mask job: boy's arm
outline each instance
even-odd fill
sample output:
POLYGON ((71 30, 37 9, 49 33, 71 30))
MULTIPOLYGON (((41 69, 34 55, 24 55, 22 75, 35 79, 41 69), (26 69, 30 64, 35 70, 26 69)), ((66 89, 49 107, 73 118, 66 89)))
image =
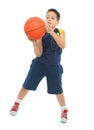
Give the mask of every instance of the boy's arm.
POLYGON ((61 49, 65 48, 66 43, 65 40, 65 32, 63 30, 59 30, 61 31, 60 34, 61 35, 58 35, 53 31, 50 32, 51 35, 54 39, 60 48, 63 48, 61 49))
POLYGON ((40 57, 41 56, 43 52, 42 41, 41 39, 37 40, 32 41, 34 47, 34 51, 37 57, 40 57))

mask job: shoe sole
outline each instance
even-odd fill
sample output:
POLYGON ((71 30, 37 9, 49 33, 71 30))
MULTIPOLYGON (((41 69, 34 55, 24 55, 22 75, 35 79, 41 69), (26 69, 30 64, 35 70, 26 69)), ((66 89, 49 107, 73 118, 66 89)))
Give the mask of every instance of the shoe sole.
POLYGON ((16 116, 17 114, 17 112, 13 111, 11 111, 10 114, 12 116, 16 116))
POLYGON ((65 123, 67 123, 67 120, 65 119, 60 119, 60 122, 65 123))

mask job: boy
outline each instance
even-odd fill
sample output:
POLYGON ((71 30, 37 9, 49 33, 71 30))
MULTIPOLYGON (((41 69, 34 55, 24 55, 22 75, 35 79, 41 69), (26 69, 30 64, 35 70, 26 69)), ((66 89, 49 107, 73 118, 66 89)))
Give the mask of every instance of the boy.
POLYGON ((61 111, 61 116, 60 121, 64 123, 67 122, 67 115, 68 111, 66 108, 66 106, 63 92, 62 85, 62 80, 63 68, 61 64, 60 65, 62 51, 65 47, 65 34, 63 30, 59 30, 55 27, 59 24, 60 20, 60 16, 59 12, 55 9, 49 9, 46 14, 46 21, 47 31, 45 35, 42 38, 35 41, 32 41, 32 39, 30 39, 33 43, 34 49, 35 55, 36 53, 36 58, 32 60, 32 65, 31 63, 30 69, 26 78, 21 89, 13 106, 10 111, 10 113, 13 117, 14 116, 16 115, 19 108, 20 104, 30 89, 31 90, 36 90, 39 83, 44 76, 46 76, 47 80, 47 92, 50 94, 56 94, 57 99, 60 105, 61 111))

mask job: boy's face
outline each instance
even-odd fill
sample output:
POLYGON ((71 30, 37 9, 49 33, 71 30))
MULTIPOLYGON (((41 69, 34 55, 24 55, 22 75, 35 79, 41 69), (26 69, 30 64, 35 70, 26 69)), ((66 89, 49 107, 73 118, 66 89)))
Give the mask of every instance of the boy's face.
POLYGON ((52 28, 56 28, 54 27, 59 24, 59 20, 58 20, 56 15, 53 11, 49 11, 46 15, 46 21, 45 19, 47 26, 48 24, 52 26, 52 28))

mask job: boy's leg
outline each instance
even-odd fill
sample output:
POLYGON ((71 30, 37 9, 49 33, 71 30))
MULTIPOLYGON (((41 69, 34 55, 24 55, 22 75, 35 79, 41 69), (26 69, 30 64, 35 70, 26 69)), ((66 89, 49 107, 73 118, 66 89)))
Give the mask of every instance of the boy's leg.
POLYGON ((61 94, 57 94, 56 96, 58 101, 60 105, 61 106, 65 106, 66 105, 65 102, 64 94, 63 93, 61 94))
POLYGON ((17 98, 13 106, 10 111, 10 115, 15 116, 16 116, 17 112, 18 112, 19 106, 22 101, 28 92, 30 90, 28 90, 23 87, 22 87, 18 94, 17 98))
POLYGON ((68 110, 66 109, 65 98, 64 99, 64 94, 63 93, 61 94, 57 94, 56 96, 58 101, 61 108, 61 117, 60 121, 64 123, 66 123, 68 118, 67 117, 68 110))
POLYGON ((17 98, 21 100, 23 100, 26 95, 27 94, 29 90, 24 88, 25 87, 22 87, 18 94, 17 98))
POLYGON ((19 93, 15 102, 11 110, 10 109, 10 114, 13 116, 15 116, 17 113, 19 106, 21 102, 24 98, 30 89, 31 90, 36 90, 39 83, 44 76, 44 71, 43 70, 44 64, 42 64, 38 62, 35 60, 34 59, 30 67, 29 71, 25 80, 23 84, 23 86, 19 92, 19 93))

